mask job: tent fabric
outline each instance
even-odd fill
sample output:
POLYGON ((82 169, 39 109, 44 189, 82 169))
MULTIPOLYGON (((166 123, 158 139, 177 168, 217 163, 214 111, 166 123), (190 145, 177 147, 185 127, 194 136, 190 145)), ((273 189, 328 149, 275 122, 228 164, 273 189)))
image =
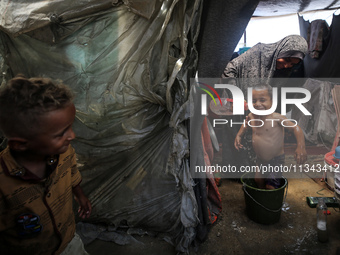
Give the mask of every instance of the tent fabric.
MULTIPOLYGON (((339 46, 340 42, 340 15, 333 15, 332 23, 330 26, 329 32, 325 35, 323 43, 323 49, 320 53, 318 58, 312 58, 309 54, 305 57, 304 62, 305 72, 305 76, 311 78, 336 78, 340 77, 340 59, 334 56, 340 56, 340 50, 339 46)), ((306 40, 308 37, 308 30, 311 25, 309 21, 304 21, 303 17, 299 16, 300 33, 306 40)))
POLYGON ((0 19, 0 27, 8 34, 15 36, 33 31, 40 28, 44 28, 45 32, 51 28, 51 22, 60 25, 65 25, 65 27, 61 26, 57 27, 62 31, 68 25, 77 23, 81 19, 82 23, 86 22, 94 16, 98 16, 108 11, 114 11, 115 7, 123 4, 131 11, 149 19, 153 14, 156 4, 156 0, 148 1, 147 5, 137 0, 125 0, 124 2, 116 0, 98 0, 58 1, 48 1, 40 0, 32 2, 30 1, 24 1, 2 0, 0 3, 0 8, 2 11, 2 17, 7 17, 0 19))
MULTIPOLYGON (((310 54, 307 55, 304 60, 304 64, 305 76, 311 78, 310 82, 304 85, 312 92, 312 95, 320 95, 319 97, 308 103, 309 108, 315 111, 312 118, 308 118, 297 115, 297 118, 301 118, 301 124, 299 123, 305 131, 308 139, 309 140, 315 143, 326 143, 329 147, 334 149, 335 143, 337 139, 337 130, 338 126, 337 117, 334 113, 335 109, 334 101, 338 101, 335 97, 333 100, 331 90, 334 86, 334 84, 339 84, 339 80, 334 78, 340 78, 340 61, 337 57, 340 53, 339 49, 340 39, 340 15, 334 15, 328 33, 323 34, 322 46, 322 50, 319 54, 319 58, 312 58, 310 54), (320 81, 314 79, 324 78, 331 81, 327 83, 320 81), (316 109, 315 104, 320 107, 316 109)), ((311 22, 303 20, 303 17, 299 16, 300 33, 304 38, 308 39, 308 32, 311 28, 311 22)), ((310 41, 308 46, 311 46, 310 41)))
MULTIPOLYGON (((201 78, 215 77, 220 77, 225 65, 229 60, 249 21, 259 1, 260 0, 250 0, 228 1, 219 0, 215 1, 203 1, 203 5, 202 19, 200 31, 197 41, 197 48, 198 54, 197 61, 197 76, 201 78)), ((208 197, 207 191, 210 188, 209 183, 210 179, 207 180, 205 175, 200 178, 195 179, 195 193, 198 206, 198 215, 199 223, 197 227, 197 235, 196 239, 201 242, 205 240, 208 234, 210 221, 209 216, 209 212, 207 209, 207 202, 199 198, 208 197)), ((192 127, 201 127, 205 117, 198 114, 191 114, 190 123, 190 166, 201 165, 205 165, 202 147, 201 133, 201 129, 192 127)), ((196 107, 201 104, 197 101, 199 97, 197 93, 193 92, 192 104, 196 107)))
POLYGON ((213 1, 204 1, 204 10, 202 14, 202 28, 198 40, 198 65, 197 69, 199 78, 216 78, 220 77, 226 65, 229 61, 237 44, 246 28, 247 25, 259 2, 259 0, 244 0, 232 1, 217 0, 213 1))
MULTIPOLYGON (((216 187, 215 177, 213 173, 211 173, 207 172, 206 180, 207 191, 207 195, 209 199, 207 200, 208 204, 208 209, 209 219, 211 223, 213 223, 217 220, 217 216, 218 216, 222 209, 222 203, 221 196, 219 192, 217 185, 216 187)), ((212 165, 213 155, 213 149, 211 140, 208 128, 207 119, 207 117, 203 120, 202 129, 201 133, 204 155, 205 166, 210 166, 212 165)))
POLYGON ((201 131, 203 140, 202 142, 204 149, 206 155, 207 153, 208 158, 206 159, 210 161, 208 162, 212 162, 214 158, 214 151, 212 143, 211 138, 208 127, 207 118, 206 116, 205 118, 202 125, 201 131))
POLYGON ((37 1, 33 2, 1 1, 0 11, 6 14, 5 22, 1 23, 0 46, 2 55, 6 64, 4 68, 6 81, 20 72, 28 77, 41 76, 63 80, 76 94, 75 103, 77 111, 74 129, 77 136, 73 144, 77 152, 79 165, 83 178, 83 189, 93 203, 93 212, 87 223, 97 224, 100 231, 100 223, 108 224, 110 231, 119 231, 120 228, 145 229, 163 234, 165 239, 173 243, 179 252, 186 252, 196 236, 196 228, 199 222, 197 214, 198 206, 194 189, 195 184, 188 169, 189 145, 188 132, 186 124, 190 114, 188 99, 189 94, 188 81, 196 69, 197 55, 194 44, 199 30, 200 15, 202 7, 200 1, 170 1, 153 1, 151 14, 141 16, 123 4, 108 8, 101 8, 110 1, 37 1), (55 23, 51 21, 51 13, 58 19, 55 23))
POLYGON ((317 144, 323 144, 330 148, 331 148, 337 131, 337 117, 334 113, 335 109, 334 102, 332 99, 332 90, 337 81, 337 80, 330 81, 311 79, 307 79, 302 87, 310 91, 311 93, 311 99, 306 103, 304 103, 304 107, 312 114, 311 116, 305 115, 298 109, 294 105, 291 115, 292 119, 296 120, 298 124, 304 132, 306 140, 312 143, 317 144))

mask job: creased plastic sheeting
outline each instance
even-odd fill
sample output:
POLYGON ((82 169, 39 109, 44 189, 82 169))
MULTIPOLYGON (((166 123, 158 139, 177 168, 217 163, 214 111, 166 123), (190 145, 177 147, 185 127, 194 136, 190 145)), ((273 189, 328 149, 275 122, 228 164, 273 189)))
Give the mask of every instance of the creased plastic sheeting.
POLYGON ((100 12, 105 11, 113 7, 124 3, 131 11, 150 19, 156 6, 156 0, 149 0, 146 5, 144 1, 136 0, 126 0, 122 1, 114 0, 79 0, 75 1, 55 0, 15 1, 17 0, 1 0, 0 3, 1 15, 0 24, 0 28, 9 34, 15 36, 32 31, 36 29, 45 27, 51 23, 63 24, 79 20, 83 20, 88 17, 100 14, 100 12))
POLYGON ((331 147, 335 137, 337 129, 337 117, 334 113, 335 110, 333 101, 331 91, 334 86, 333 82, 340 81, 335 79, 330 79, 332 82, 324 80, 307 79, 303 87, 311 92, 311 99, 307 103, 303 104, 306 109, 313 115, 311 116, 306 116, 298 109, 294 106, 292 110, 292 119, 296 120, 298 124, 304 131, 306 140, 315 144, 324 144, 327 146, 331 147))
POLYGON ((197 205, 188 164, 188 137, 186 121, 189 117, 188 88, 189 78, 194 71, 197 57, 194 45, 198 33, 200 13, 200 1, 164 1, 156 2, 154 15, 148 20, 129 11, 121 6, 85 25, 58 43, 52 44, 41 41, 24 34, 14 38, 1 32, 2 53, 9 68, 7 79, 13 74, 22 73, 27 76, 45 76, 61 80, 72 88, 76 95, 75 103, 77 111, 74 127, 77 137, 73 144, 78 154, 78 160, 83 178, 83 187, 93 204, 94 208, 89 223, 107 223, 115 229, 119 227, 138 227, 167 234, 167 240, 174 242, 178 251, 187 252, 189 246, 195 238, 195 228, 198 223, 197 214, 197 205))

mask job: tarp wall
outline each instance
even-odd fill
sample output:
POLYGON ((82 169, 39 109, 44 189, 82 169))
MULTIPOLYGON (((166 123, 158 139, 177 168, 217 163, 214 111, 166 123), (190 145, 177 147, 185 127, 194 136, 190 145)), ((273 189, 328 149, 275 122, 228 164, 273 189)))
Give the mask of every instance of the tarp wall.
MULTIPOLYGON (((201 8, 200 1, 154 1, 150 4, 155 8, 148 19, 133 12, 125 5, 101 7, 101 16, 91 6, 90 0, 85 7, 78 1, 69 6, 59 1, 59 5, 55 5, 53 1, 36 1, 36 3, 17 3, 10 1, 2 1, 1 12, 6 14, 7 21, 2 26, 1 40, 2 54, 7 65, 6 79, 21 72, 28 77, 43 76, 61 80, 72 88, 76 95, 75 103, 77 111, 74 127, 77 137, 73 144, 78 154, 78 160, 83 178, 83 187, 93 204, 93 213, 90 219, 91 223, 104 222, 115 227, 136 227, 166 233, 175 244, 179 251, 186 251, 189 245, 195 237, 195 228, 198 222, 196 213, 197 206, 188 166, 188 137, 185 123, 189 115, 186 103, 189 93, 187 81, 195 68, 197 55, 193 44, 197 38, 201 8), (83 10, 93 11, 84 17, 83 10)), ((92 5, 99 5, 99 1, 92 1, 92 5)))
POLYGON ((313 115, 310 116, 304 115, 295 105, 292 109, 292 119, 296 120, 304 132, 306 140, 312 143, 317 144, 322 144, 331 149, 333 141, 336 135, 337 127, 337 117, 334 113, 335 111, 334 102, 332 98, 331 90, 333 89, 334 85, 339 83, 339 79, 321 80, 311 79, 307 79, 302 87, 310 91, 311 93, 311 99, 306 103, 304 103, 304 107, 313 115))
MULTIPOLYGON (((187 1, 170 0, 164 1, 111 1, 104 0, 58 1, 18 1, 2 0, 0 4, 1 17, 0 22, 0 50, 4 60, 4 82, 21 72, 28 77, 41 76, 59 79, 72 88, 76 95, 75 103, 77 110, 74 128, 77 136, 73 144, 78 154, 78 160, 83 179, 83 187, 93 204, 93 213, 88 223, 106 223, 109 231, 116 231, 119 227, 128 228, 133 232, 142 229, 163 233, 169 242, 173 242, 178 251, 186 252, 200 230, 199 226, 209 224, 199 215, 207 215, 207 187, 204 181, 194 182, 189 171, 189 140, 188 136, 189 102, 189 78, 194 76, 197 69, 198 55, 195 44, 199 35, 203 2, 199 0, 187 1)), ((228 28, 217 33, 225 33, 224 42, 229 42, 228 36, 234 38, 224 56, 215 51, 209 59, 209 52, 201 49, 217 39, 216 35, 204 34, 200 44, 202 58, 200 63, 209 63, 211 71, 217 62, 218 78, 243 32, 232 25, 238 22, 231 17, 228 21, 228 28)), ((241 27, 245 27, 258 1, 245 0, 223 8, 242 20, 241 27)), ((93 233, 102 232, 102 225, 91 225, 93 233)), ((197 157, 203 159, 202 143, 198 143, 197 157)), ((211 29, 218 19, 203 29, 211 29)), ((200 133, 201 127, 200 120, 196 128, 200 133)), ((214 9, 206 13, 210 18, 214 9)), ((205 228, 201 241, 207 233, 205 228)))

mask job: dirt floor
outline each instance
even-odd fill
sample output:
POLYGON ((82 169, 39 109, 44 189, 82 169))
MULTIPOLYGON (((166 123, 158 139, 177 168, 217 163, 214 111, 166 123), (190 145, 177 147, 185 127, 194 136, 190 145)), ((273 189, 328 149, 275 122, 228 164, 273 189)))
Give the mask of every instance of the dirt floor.
MULTIPOLYGON (((330 190, 323 179, 303 173, 299 178, 287 178, 288 182, 287 196, 278 222, 270 225, 259 224, 250 219, 246 212, 245 196, 242 188, 242 184, 239 180, 224 179, 219 189, 222 199, 222 211, 217 221, 211 228, 207 240, 201 244, 197 250, 191 250, 190 255, 255 254, 340 254, 340 241, 340 213, 338 208, 329 208, 328 222, 329 240, 326 244, 318 241, 316 227, 316 208, 310 208, 306 202, 306 196, 325 197, 333 197, 334 192, 330 190)), ((162 240, 146 236, 135 236, 141 243, 133 245, 120 246, 110 242, 96 241, 85 247, 90 254, 130 254, 135 255, 140 254, 151 255, 155 254, 171 255, 176 254, 174 247, 162 240)), ((308 157, 308 164, 323 163, 323 155, 328 151, 323 147, 307 147, 308 157)), ((288 146, 286 150, 286 165, 293 161, 293 148, 288 146)))

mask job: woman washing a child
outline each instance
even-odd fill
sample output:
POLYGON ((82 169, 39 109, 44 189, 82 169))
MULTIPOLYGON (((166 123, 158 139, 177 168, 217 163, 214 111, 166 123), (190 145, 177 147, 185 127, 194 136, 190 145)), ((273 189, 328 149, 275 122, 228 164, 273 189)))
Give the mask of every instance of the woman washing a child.
MULTIPOLYGON (((286 86, 287 79, 270 79, 273 78, 282 78, 303 77, 303 68, 302 61, 307 52, 308 46, 306 40, 302 37, 298 35, 290 35, 275 43, 269 44, 259 43, 238 57, 230 61, 227 65, 222 75, 222 78, 235 78, 235 84, 241 89, 247 99, 247 88, 256 84, 269 84, 280 88, 286 86)), ((259 161, 259 150, 254 152, 255 147, 251 144, 255 137, 251 129, 242 130, 243 142, 241 147, 240 137, 236 138, 238 139, 236 149, 240 151, 235 153, 234 148, 227 149, 232 146, 229 142, 224 151, 223 158, 224 164, 230 160, 237 158, 245 165, 256 165, 259 161), (244 153, 240 149, 246 149, 247 159, 244 158, 244 153)), ((224 130, 224 141, 234 140, 237 135, 229 130, 224 130)), ((297 163, 301 164, 306 160, 306 156, 303 142, 303 149, 299 151, 300 155, 298 157, 297 163)), ((279 135, 279 140, 283 143, 281 129, 277 128, 279 135)), ((279 97, 279 105, 280 106, 280 94, 279 97)), ((276 110, 280 112, 280 107, 276 110)), ((260 186, 265 187, 262 183, 260 186)), ((248 104, 253 103, 248 101, 248 104)))

